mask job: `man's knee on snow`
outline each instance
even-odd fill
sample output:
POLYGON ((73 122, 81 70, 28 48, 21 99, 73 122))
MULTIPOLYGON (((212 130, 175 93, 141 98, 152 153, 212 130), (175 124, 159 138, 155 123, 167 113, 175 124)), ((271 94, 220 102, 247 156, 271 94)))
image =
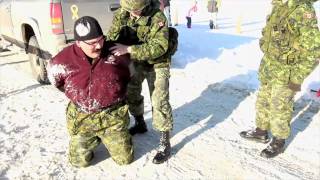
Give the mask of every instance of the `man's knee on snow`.
POLYGON ((133 154, 128 154, 130 155, 120 157, 114 158, 112 159, 119 165, 125 165, 129 164, 133 162, 133 154))

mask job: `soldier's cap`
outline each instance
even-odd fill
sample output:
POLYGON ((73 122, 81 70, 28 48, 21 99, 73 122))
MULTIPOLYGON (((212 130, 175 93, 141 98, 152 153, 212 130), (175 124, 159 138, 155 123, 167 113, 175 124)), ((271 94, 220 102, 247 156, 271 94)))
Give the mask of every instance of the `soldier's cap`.
POLYGON ((93 39, 97 38, 102 35, 103 35, 103 33, 100 25, 96 19, 90 16, 83 16, 75 21, 74 26, 74 39, 80 41, 90 40, 93 39))

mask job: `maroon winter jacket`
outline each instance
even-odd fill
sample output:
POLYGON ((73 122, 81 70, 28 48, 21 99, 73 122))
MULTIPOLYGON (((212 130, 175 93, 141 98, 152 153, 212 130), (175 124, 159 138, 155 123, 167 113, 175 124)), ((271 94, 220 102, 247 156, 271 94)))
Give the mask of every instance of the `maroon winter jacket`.
POLYGON ((113 105, 125 99, 127 86, 130 79, 129 64, 130 60, 128 55, 118 56, 113 56, 108 49, 114 44, 106 41, 103 48, 99 59, 98 59, 91 65, 89 62, 87 57, 81 49, 75 44, 65 48, 60 52, 49 62, 48 69, 48 75, 52 84, 61 90, 64 90, 66 96, 83 111, 89 113, 95 112, 113 105), (113 59, 115 58, 114 62, 109 61, 113 59))

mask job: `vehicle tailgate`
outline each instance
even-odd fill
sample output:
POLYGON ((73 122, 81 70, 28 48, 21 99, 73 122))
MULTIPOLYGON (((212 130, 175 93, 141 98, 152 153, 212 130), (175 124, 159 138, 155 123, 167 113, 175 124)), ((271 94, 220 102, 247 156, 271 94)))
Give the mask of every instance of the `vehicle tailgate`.
POLYGON ((103 31, 105 35, 112 22, 113 16, 114 11, 120 7, 119 2, 119 0, 61 0, 62 9, 63 15, 64 28, 67 40, 73 40, 74 36, 73 35, 73 31, 74 21, 78 18, 84 16, 91 16, 96 18, 99 22, 103 30, 103 31))

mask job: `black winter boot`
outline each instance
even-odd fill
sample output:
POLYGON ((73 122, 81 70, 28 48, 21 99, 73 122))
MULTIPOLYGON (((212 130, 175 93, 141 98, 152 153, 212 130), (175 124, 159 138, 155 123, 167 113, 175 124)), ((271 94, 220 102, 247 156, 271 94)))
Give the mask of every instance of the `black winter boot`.
POLYGON ((283 139, 278 139, 274 137, 271 142, 266 149, 262 150, 261 154, 259 155, 266 158, 272 158, 276 156, 284 151, 285 140, 283 139))
POLYGON ((191 28, 191 25, 192 21, 191 17, 187 16, 186 15, 187 23, 187 28, 191 28))
POLYGON ((262 143, 266 143, 270 141, 270 139, 269 139, 267 130, 263 130, 259 128, 257 128, 253 130, 244 131, 240 132, 240 136, 246 139, 251 140, 262 143))
POLYGON ((164 162, 170 157, 171 151, 170 138, 169 131, 164 131, 166 132, 161 132, 159 147, 158 148, 157 153, 154 158, 153 161, 154 164, 160 164, 164 162))
POLYGON ((129 128, 129 132, 132 136, 138 133, 142 134, 143 133, 147 132, 147 127, 145 122, 144 119, 143 115, 138 115, 140 116, 135 116, 135 123, 133 127, 129 128))
POLYGON ((211 21, 210 19, 209 24, 210 29, 214 29, 214 24, 212 20, 211 21))

